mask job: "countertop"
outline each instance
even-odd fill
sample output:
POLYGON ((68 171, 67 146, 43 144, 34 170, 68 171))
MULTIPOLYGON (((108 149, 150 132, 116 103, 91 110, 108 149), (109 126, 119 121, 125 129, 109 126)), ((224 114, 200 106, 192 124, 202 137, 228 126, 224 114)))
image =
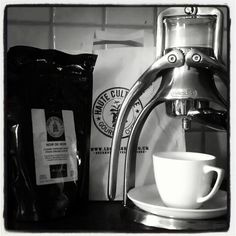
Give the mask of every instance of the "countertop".
MULTIPOLYGON (((63 232, 92 233, 147 233, 154 233, 175 232, 172 230, 158 228, 148 227, 138 223, 133 222, 125 217, 124 213, 125 209, 122 204, 122 202, 94 202, 90 201, 83 209, 75 211, 76 213, 68 217, 48 221, 36 222, 19 222, 12 220, 8 221, 7 227, 10 231, 21 232, 63 232)), ((217 231, 226 231, 228 226, 227 221, 227 217, 220 219, 224 226, 222 229, 217 231)))

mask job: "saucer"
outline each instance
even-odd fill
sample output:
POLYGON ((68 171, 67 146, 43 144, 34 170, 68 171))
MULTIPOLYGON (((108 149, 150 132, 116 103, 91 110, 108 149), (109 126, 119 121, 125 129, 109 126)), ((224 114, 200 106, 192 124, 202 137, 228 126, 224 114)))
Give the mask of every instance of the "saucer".
POLYGON ((165 206, 161 199, 155 184, 153 185, 147 185, 131 189, 128 193, 128 198, 138 207, 143 210, 151 213, 156 215, 180 219, 206 219, 215 218, 226 214, 227 210, 227 194, 225 191, 219 190, 214 197, 210 200, 206 202, 198 209, 186 209, 174 208, 165 206))

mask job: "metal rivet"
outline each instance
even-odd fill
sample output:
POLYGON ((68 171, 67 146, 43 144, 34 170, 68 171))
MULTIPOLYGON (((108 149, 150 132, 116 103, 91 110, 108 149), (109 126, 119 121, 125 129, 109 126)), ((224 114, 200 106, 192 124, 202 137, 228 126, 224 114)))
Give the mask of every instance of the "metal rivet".
POLYGON ((200 62, 201 58, 202 57, 198 54, 194 54, 192 57, 192 60, 195 62, 200 62))
POLYGON ((168 61, 171 63, 175 63, 177 59, 177 57, 173 54, 172 54, 168 57, 168 61))

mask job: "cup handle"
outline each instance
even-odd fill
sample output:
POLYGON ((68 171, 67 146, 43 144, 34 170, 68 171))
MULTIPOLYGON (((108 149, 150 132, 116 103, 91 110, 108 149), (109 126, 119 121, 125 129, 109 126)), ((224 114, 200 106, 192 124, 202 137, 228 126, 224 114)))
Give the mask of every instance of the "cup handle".
POLYGON ((202 203, 208 200, 214 196, 218 190, 222 182, 224 175, 224 171, 223 169, 211 166, 205 165, 203 168, 204 173, 209 173, 207 172, 215 171, 217 174, 217 178, 214 186, 209 194, 203 197, 198 198, 197 201, 198 203, 202 203))

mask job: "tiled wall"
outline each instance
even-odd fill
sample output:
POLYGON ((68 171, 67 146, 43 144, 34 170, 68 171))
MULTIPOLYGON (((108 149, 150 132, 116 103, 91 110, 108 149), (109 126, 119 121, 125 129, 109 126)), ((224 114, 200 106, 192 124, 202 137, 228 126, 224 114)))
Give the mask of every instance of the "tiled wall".
MULTIPOLYGON (((81 51, 91 51, 93 38, 95 30, 103 30, 122 35, 140 30, 144 30, 144 46, 155 46, 156 23, 157 15, 164 7, 112 7, 98 6, 88 7, 84 6, 52 7, 10 7, 6 10, 8 22, 7 27, 7 48, 17 45, 25 45, 43 48, 53 48, 70 53, 78 53, 81 51)), ((218 156, 219 164, 224 166, 224 160, 227 147, 227 136, 225 132, 203 132, 198 129, 196 129, 187 135, 187 139, 188 149, 194 151, 202 151, 214 154, 218 156)), ((225 17, 224 28, 223 51, 223 60, 227 64, 227 34, 228 30, 227 25, 227 17, 225 17)), ((226 8, 222 8, 225 16, 227 12, 226 8)))
POLYGON ((145 31, 145 46, 153 46, 155 31, 156 7, 77 7, 8 7, 8 48, 14 45, 22 44, 44 48, 54 48, 68 52, 75 53, 80 50, 85 51, 90 51, 94 33, 97 30, 105 30, 108 32, 123 34, 131 33, 141 29, 145 31))

